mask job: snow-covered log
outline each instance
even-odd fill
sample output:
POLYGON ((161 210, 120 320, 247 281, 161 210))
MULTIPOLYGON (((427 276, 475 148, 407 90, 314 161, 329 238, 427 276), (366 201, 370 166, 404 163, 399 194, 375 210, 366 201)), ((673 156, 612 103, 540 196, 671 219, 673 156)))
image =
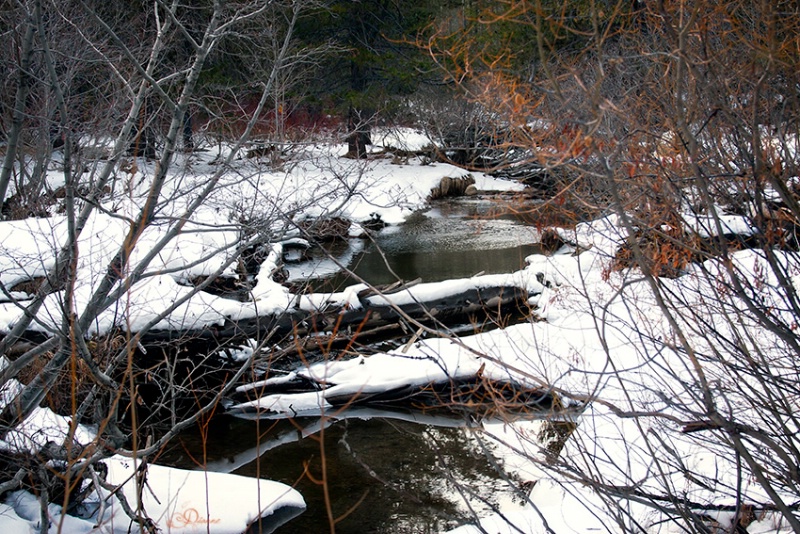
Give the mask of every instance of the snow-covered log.
POLYGON ((322 295, 295 295, 294 305, 279 313, 236 320, 227 318, 222 325, 183 330, 151 330, 142 339, 143 344, 192 339, 226 339, 243 336, 257 338, 269 334, 278 339, 291 335, 299 337, 311 334, 326 336, 325 344, 333 337, 348 341, 358 334, 360 340, 378 340, 407 335, 410 329, 416 330, 415 322, 435 328, 451 328, 466 324, 493 326, 512 316, 526 316, 530 313, 526 288, 505 285, 484 287, 464 281, 456 284, 439 283, 418 285, 416 292, 403 285, 388 294, 379 290, 365 290, 356 295, 355 304, 322 295))
POLYGON ((459 414, 462 418, 477 419, 498 415, 507 419, 519 415, 530 417, 534 414, 564 414, 565 410, 580 409, 581 404, 559 394, 543 382, 523 372, 514 372, 496 362, 459 347, 458 343, 445 345, 440 340, 416 344, 413 348, 407 346, 389 353, 320 362, 284 375, 274 375, 263 380, 238 387, 235 394, 239 401, 228 408, 234 414, 259 413, 266 417, 318 416, 323 412, 337 413, 343 409, 365 406, 387 409, 407 408, 426 413, 459 414))

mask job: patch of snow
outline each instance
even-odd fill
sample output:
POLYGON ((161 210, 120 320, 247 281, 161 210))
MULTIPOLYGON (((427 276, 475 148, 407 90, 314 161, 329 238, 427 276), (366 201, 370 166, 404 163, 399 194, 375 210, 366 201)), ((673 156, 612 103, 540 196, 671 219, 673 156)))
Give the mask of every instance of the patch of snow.
POLYGON ((374 128, 370 135, 374 144, 388 148, 393 148, 405 151, 418 151, 433 147, 434 142, 424 133, 411 128, 398 128, 374 128))
MULTIPOLYGON (((273 481, 205 471, 190 471, 152 464, 143 465, 140 461, 116 455, 102 460, 108 469, 106 483, 120 487, 119 491, 134 509, 141 494, 143 509, 162 532, 203 532, 209 534, 239 534, 260 517, 266 518, 281 509, 303 510, 306 504, 299 493, 287 485, 273 481)), ((25 420, 7 433, 0 445, 0 450, 17 453, 37 454, 46 447, 61 446, 70 447, 66 441, 71 438, 75 447, 82 448, 93 443, 97 435, 92 429, 80 424, 74 425, 71 418, 58 415, 47 408, 39 407, 25 420)), ((129 528, 138 528, 126 514, 115 495, 103 488, 96 488, 85 500, 76 515, 64 514, 60 506, 50 503, 48 510, 51 523, 50 532, 63 534, 128 532, 129 528)), ((25 490, 10 492, 0 507, 0 532, 39 532, 41 508, 37 497, 25 490)), ((21 384, 12 378, 0 390, 0 410, 6 405, 21 388, 21 384)), ((0 358, 0 369, 8 364, 5 358, 0 358)))
POLYGON ((684 214, 682 217, 685 224, 690 231, 702 238, 715 237, 720 233, 717 227, 717 219, 718 219, 722 234, 746 236, 754 235, 757 231, 748 218, 743 216, 724 214, 719 214, 714 217, 709 215, 703 216, 688 214, 684 214))

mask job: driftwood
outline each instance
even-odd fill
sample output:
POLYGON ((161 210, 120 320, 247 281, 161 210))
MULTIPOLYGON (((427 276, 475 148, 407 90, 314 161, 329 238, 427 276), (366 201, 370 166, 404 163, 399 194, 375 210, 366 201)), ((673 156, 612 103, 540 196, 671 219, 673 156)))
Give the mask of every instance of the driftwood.
POLYGON ((265 379, 239 386, 229 397, 228 413, 238 416, 271 418, 320 417, 320 406, 325 406, 332 417, 340 417, 353 410, 364 413, 362 409, 374 410, 373 416, 379 416, 384 411, 423 414, 427 416, 442 416, 475 422, 489 418, 498 418, 506 421, 520 417, 528 419, 547 415, 569 421, 583 410, 583 403, 563 396, 548 386, 531 383, 487 367, 486 361, 477 367, 451 368, 448 358, 406 356, 398 352, 351 358, 339 358, 309 365, 305 362, 290 372, 272 371, 265 379), (408 371, 406 380, 392 372, 387 376, 387 369, 397 369, 397 364, 408 371))
POLYGON ((467 412, 484 416, 498 410, 510 412, 528 412, 533 409, 550 411, 558 402, 553 392, 545 388, 530 388, 514 382, 491 380, 476 374, 474 377, 444 380, 423 385, 407 385, 378 393, 334 396, 326 394, 325 399, 334 406, 365 405, 391 407, 406 407, 423 411, 467 412))
MULTIPOLYGON (((482 289, 471 289, 430 301, 392 306, 376 293, 367 290, 360 295, 363 306, 359 309, 346 309, 332 304, 325 310, 311 311, 293 308, 282 314, 237 321, 228 320, 223 325, 191 330, 153 330, 143 335, 136 349, 136 360, 143 367, 158 366, 166 360, 172 361, 179 374, 198 374, 213 382, 226 379, 227 373, 208 373, 214 369, 224 369, 224 348, 246 343, 247 338, 266 340, 268 349, 256 358, 255 369, 265 364, 274 370, 276 362, 282 368, 296 364, 301 357, 313 359, 333 351, 357 351, 368 354, 400 346, 423 334, 417 323, 442 331, 449 330, 460 334, 489 330, 529 318, 528 294, 518 287, 492 287, 482 289), (223 357, 214 363, 205 356, 217 354, 223 357)), ((29 331, 9 351, 18 356, 49 337, 44 333, 29 331)), ((407 289, 407 284, 385 289, 380 294, 389 295, 407 289)), ((124 332, 106 334, 111 339, 124 332)))

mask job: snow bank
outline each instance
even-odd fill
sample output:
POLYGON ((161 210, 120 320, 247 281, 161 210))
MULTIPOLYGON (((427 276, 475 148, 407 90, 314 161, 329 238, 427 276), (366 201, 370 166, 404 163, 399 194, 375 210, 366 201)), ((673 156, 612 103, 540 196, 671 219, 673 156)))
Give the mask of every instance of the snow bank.
MULTIPOLYGON (((541 292, 532 299, 543 322, 517 325, 452 341, 444 338, 419 341, 406 349, 351 360, 324 362, 295 372, 294 376, 266 380, 267 385, 302 376, 326 385, 326 390, 300 394, 277 394, 235 407, 243 411, 257 408, 278 415, 317 415, 329 408, 328 395, 357 395, 472 375, 481 369, 485 376, 568 392, 578 398, 593 399, 561 453, 558 463, 549 466, 536 459, 541 447, 518 422, 510 422, 504 427, 519 438, 505 458, 516 456, 522 460, 502 462, 519 466, 529 461, 522 478, 536 483, 526 506, 483 519, 480 526, 489 532, 585 531, 590 528, 611 531, 679 532, 687 527, 647 498, 630 498, 627 491, 609 491, 602 497, 583 484, 577 473, 586 473, 603 488, 633 488, 642 495, 678 497, 692 503, 698 513, 712 517, 721 528, 730 528, 735 513, 714 507, 735 507, 741 500, 757 507, 772 500, 751 475, 743 478, 729 447, 711 434, 682 432, 683 426, 702 417, 705 410, 701 396, 692 389, 698 380, 652 288, 636 269, 617 271, 608 269, 615 248, 626 238, 614 217, 580 225, 572 237, 586 249, 580 255, 530 256, 524 271, 491 279, 492 284, 508 277, 541 292), (620 412, 651 416, 620 417, 620 412)), ((671 305, 703 314, 700 327, 690 312, 676 320, 710 376, 719 402, 736 408, 735 419, 756 429, 766 425, 774 413, 753 408, 737 376, 727 371, 724 358, 714 357, 720 345, 706 330, 759 346, 776 373, 793 373, 792 351, 775 335, 764 331, 742 300, 730 288, 731 272, 749 284, 745 291, 775 317, 791 325, 793 308, 785 299, 785 290, 761 251, 745 250, 734 253, 729 264, 715 259, 687 269, 687 274, 674 280, 658 280, 662 291, 673 298, 671 305)), ((387 296, 394 302, 408 302, 481 283, 474 279, 434 284, 387 296)), ((796 289, 800 289, 800 255, 778 251, 777 259, 796 289)), ((749 527, 755 531, 780 532, 783 528, 774 514, 764 513, 749 527)), ((800 433, 793 420, 785 422, 790 433, 800 433)), ((800 394, 785 397, 800 409, 800 394)), ((480 532, 476 527, 464 527, 456 532, 480 532)), ((499 435, 499 429, 486 429, 486 436, 499 435)), ((751 391, 761 387, 758 383, 747 383, 751 391)), ((781 494, 788 503, 797 496, 781 494)))
MULTIPOLYGON (((247 224, 280 237, 288 231, 287 219, 337 215, 359 222, 379 217, 386 223, 399 223, 425 204, 430 191, 444 177, 463 176, 463 170, 446 164, 396 165, 385 159, 358 161, 338 157, 342 146, 312 146, 299 153, 285 169, 267 170, 252 160, 239 160, 234 168, 223 176, 207 201, 192 215, 181 232, 167 242, 148 266, 144 278, 94 321, 87 334, 104 334, 114 327, 136 331, 156 319, 155 329, 199 329, 235 320, 282 312, 293 302, 293 296, 269 278, 281 253, 275 247, 259 272, 252 302, 245 304, 200 292, 191 296, 190 282, 220 271, 222 277, 236 277, 235 264, 228 265, 233 249, 241 237, 239 223, 247 224), (180 298, 187 301, 163 318, 157 316, 180 298)), ((139 169, 129 179, 130 191, 101 199, 101 208, 90 217, 77 243, 78 257, 74 309, 78 316, 92 297, 129 230, 129 221, 138 216, 154 169, 150 163, 141 160, 139 169)), ((61 215, 47 218, 0 222, 0 281, 7 290, 21 282, 48 275, 60 248, 66 244, 67 220, 61 215)), ((217 156, 210 152, 190 156, 179 155, 168 177, 153 223, 145 229, 131 252, 131 270, 161 242, 194 199, 193 194, 206 184, 218 170, 211 160, 217 156)), ((49 295, 31 328, 44 333, 60 327, 63 310, 63 290, 49 295)), ((0 333, 7 331, 22 317, 23 311, 7 298, 0 298, 0 333)), ((477 173, 475 177, 481 188, 520 189, 521 185, 477 173)), ((411 131, 401 132, 405 139, 415 135, 411 131)))
MULTIPOLYGON (((576 240, 592 248, 578 256, 532 257, 528 261, 560 284, 546 289, 539 297, 539 310, 549 321, 510 328, 465 339, 465 343, 578 396, 594 398, 561 453, 558 464, 527 474, 536 485, 524 510, 515 509, 480 521, 486 532, 566 532, 586 530, 668 532, 685 532, 686 523, 659 510, 662 503, 644 498, 629 498, 629 493, 684 499, 724 529, 733 529, 734 510, 740 502, 768 506, 773 500, 751 474, 742 475, 730 446, 710 432, 685 433, 683 426, 704 416, 703 398, 695 390, 698 378, 651 288, 636 270, 617 272, 602 269, 610 260, 609 253, 624 233, 612 230, 608 219, 590 224, 603 229, 600 237, 579 227, 576 240), (615 488, 623 488, 607 503, 582 483, 579 473, 584 473, 613 496, 615 488), (641 416, 620 417, 620 411, 641 416)), ((761 251, 745 250, 733 254, 730 264, 714 259, 688 269, 687 274, 674 280, 659 280, 661 288, 682 315, 676 319, 712 382, 716 402, 735 411, 726 416, 752 428, 771 428, 775 412, 759 409, 748 395, 770 396, 769 386, 757 383, 730 369, 719 339, 737 339, 755 353, 764 354, 773 372, 780 376, 794 372, 793 351, 777 335, 763 329, 756 315, 732 289, 731 275, 745 281, 744 291, 779 321, 793 325, 792 306, 785 299, 786 292, 761 251)), ((777 260, 797 291, 800 286, 800 256, 790 252, 776 252, 777 260)), ((791 529, 773 513, 761 513, 747 529, 752 532, 781 532, 791 529)), ((794 417, 785 419, 786 432, 795 436, 800 432, 794 417)), ((781 397, 800 409, 800 393, 793 395, 784 390, 781 397)), ((777 492, 785 502, 796 503, 796 494, 786 490, 777 492)), ((481 532, 476 526, 466 526, 454 532, 481 532)), ((769 452, 758 461, 769 462, 769 452)), ((765 453, 754 447, 752 454, 765 453)))
MULTIPOLYGON (((193 532, 211 534, 240 534, 253 522, 263 517, 267 523, 279 524, 305 509, 305 502, 299 493, 287 485, 273 481, 205 471, 190 471, 147 463, 134 459, 115 455, 101 461, 107 468, 106 483, 117 487, 132 508, 136 510, 137 496, 141 495, 142 512, 152 519, 162 532, 193 532)), ((73 450, 90 450, 96 438, 92 429, 76 424, 71 434, 72 419, 55 414, 47 408, 37 408, 32 415, 8 433, 0 445, 0 451, 35 454, 46 448, 63 446, 73 450)), ((50 504, 48 510, 51 523, 50 532, 63 534, 128 532, 129 528, 138 529, 123 509, 117 497, 105 488, 95 488, 86 498, 76 512, 65 514, 60 505, 50 504)), ((0 503, 0 533, 18 532, 28 534, 40 531, 41 512, 38 498, 27 491, 19 490, 6 495, 4 503, 0 503)), ((22 384, 12 379, 0 391, 0 410, 11 399, 22 384)), ((4 358, 0 358, 0 369, 6 365, 4 358)))

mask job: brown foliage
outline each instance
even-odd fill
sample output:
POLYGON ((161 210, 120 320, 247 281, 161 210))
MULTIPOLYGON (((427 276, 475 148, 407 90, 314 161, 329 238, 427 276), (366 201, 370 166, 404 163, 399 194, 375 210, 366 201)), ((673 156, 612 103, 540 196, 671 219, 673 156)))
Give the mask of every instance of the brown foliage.
MULTIPOLYGON (((66 414, 74 413, 76 405, 81 403, 98 383, 93 377, 93 373, 85 361, 80 357, 75 349, 69 364, 59 372, 55 387, 49 390, 43 403, 57 413, 66 414)), ((104 363, 108 362, 124 344, 124 338, 118 336, 106 336, 87 341, 86 345, 91 352, 90 356, 96 365, 102 368, 104 363)), ((29 383, 39 375, 46 365, 55 355, 51 352, 47 352, 37 358, 29 365, 21 370, 17 378, 24 384, 29 383)))
MULTIPOLYGON (((688 4, 679 2, 615 3, 559 9, 558 3, 529 4, 513 2, 492 4, 461 31, 453 33, 451 25, 434 28, 419 42, 439 63, 449 80, 461 88, 466 98, 489 111, 506 148, 527 150, 527 157, 550 171, 559 168, 551 209, 581 203, 599 209, 611 207, 629 214, 633 229, 659 229, 663 223, 678 233, 661 237, 647 236, 641 246, 645 255, 673 271, 689 258, 678 242, 693 237, 681 234, 678 212, 688 206, 701 215, 711 213, 713 205, 750 214, 764 212, 764 198, 759 191, 791 187, 786 180, 799 173, 792 157, 800 109, 796 88, 800 79, 800 51, 796 37, 800 31, 800 11, 795 4, 780 2, 701 2, 688 4), (516 30, 536 37, 528 46, 534 62, 528 73, 514 63, 518 51, 487 45, 486 33, 492 31, 511 38, 516 30)), ((785 206, 790 216, 754 216, 767 243, 782 245, 791 240, 800 210, 796 201, 785 206)), ((620 265, 632 263, 620 257, 620 265)))
POLYGON ((659 277, 674 278, 681 275, 683 271, 690 262, 698 260, 698 256, 692 248, 685 246, 683 236, 672 237, 664 232, 651 228, 638 231, 628 238, 627 242, 618 248, 613 259, 613 270, 620 270, 635 267, 640 267, 644 273, 659 277))

